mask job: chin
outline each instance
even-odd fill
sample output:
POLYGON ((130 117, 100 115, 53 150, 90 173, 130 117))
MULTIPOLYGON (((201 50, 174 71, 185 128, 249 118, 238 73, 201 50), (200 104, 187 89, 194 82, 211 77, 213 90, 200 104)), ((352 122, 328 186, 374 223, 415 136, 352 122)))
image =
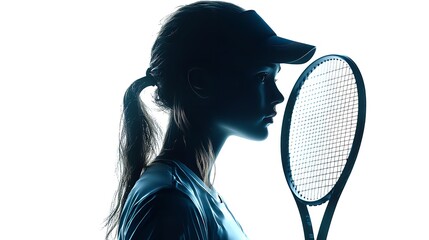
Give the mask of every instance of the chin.
POLYGON ((266 132, 266 134, 258 136, 253 140, 259 141, 262 141, 266 139, 267 139, 268 135, 268 132, 266 132))
POLYGON ((261 141, 265 140, 268 136, 268 129, 266 128, 262 129, 258 130, 260 131, 248 132, 249 133, 238 135, 241 137, 251 140, 257 141, 261 141))

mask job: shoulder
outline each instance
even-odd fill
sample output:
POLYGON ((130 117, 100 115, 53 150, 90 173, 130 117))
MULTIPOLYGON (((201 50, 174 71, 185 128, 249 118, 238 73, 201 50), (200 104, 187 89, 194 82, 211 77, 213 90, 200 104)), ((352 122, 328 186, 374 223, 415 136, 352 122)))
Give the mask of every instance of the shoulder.
POLYGON ((200 212, 192 200, 185 194, 179 190, 172 188, 165 188, 153 194, 146 202, 146 206, 141 206, 148 209, 148 214, 144 217, 150 218, 152 215, 156 221, 165 225, 169 225, 169 223, 176 223, 183 222, 183 220, 189 218, 188 220, 196 220, 201 218, 200 212))
POLYGON ((149 166, 144 172, 140 178, 135 184, 128 197, 128 201, 135 202, 146 198, 163 189, 176 189, 175 193, 181 192, 186 195, 193 196, 193 192, 189 191, 189 187, 185 187, 189 184, 186 179, 182 177, 177 168, 177 166, 160 162, 156 162, 149 166))
POLYGON ((177 239, 173 236, 184 236, 183 234, 191 234, 191 239, 202 239, 205 229, 201 210, 193 199, 192 193, 185 191, 180 186, 180 181, 177 181, 174 166, 170 166, 165 164, 155 164, 146 170, 130 193, 123 209, 120 224, 119 239, 177 239), (170 235, 162 235, 167 233, 170 235))
POLYGON ((185 194, 179 190, 172 188, 163 188, 149 195, 131 208, 124 208, 123 217, 121 220, 119 239, 184 239, 205 239, 206 233, 205 221, 203 219, 201 213, 192 200, 185 194))
POLYGON ((124 210, 127 210, 138 207, 148 202, 152 202, 151 199, 163 192, 165 192, 160 190, 165 190, 171 194, 177 195, 181 192, 177 189, 177 184, 175 180, 175 170, 170 165, 156 163, 147 168, 131 190, 125 203, 124 210))
POLYGON ((124 215, 126 210, 129 210, 133 213, 128 215, 129 218, 136 218, 140 221, 152 221, 156 219, 158 221, 163 221, 159 219, 166 218, 174 219, 178 218, 182 219, 183 217, 192 214, 199 218, 200 212, 194 203, 189 197, 181 191, 177 189, 173 188, 163 188, 149 195, 145 198, 140 200, 132 206, 126 207, 124 209, 124 215))

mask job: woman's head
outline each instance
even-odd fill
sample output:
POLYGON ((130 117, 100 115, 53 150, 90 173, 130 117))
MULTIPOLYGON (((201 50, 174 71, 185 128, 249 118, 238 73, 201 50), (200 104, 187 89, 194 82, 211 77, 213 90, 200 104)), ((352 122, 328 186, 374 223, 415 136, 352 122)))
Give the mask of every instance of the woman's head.
POLYGON ((300 63, 309 59, 314 52, 314 47, 309 45, 299 43, 277 37, 268 25, 253 11, 246 11, 240 7, 230 3, 215 1, 202 1, 187 5, 181 7, 166 19, 152 48, 151 61, 150 67, 152 76, 156 79, 158 85, 156 100, 159 105, 170 110, 176 124, 183 131, 192 126, 198 125, 194 122, 190 123, 193 114, 200 119, 201 114, 207 109, 206 100, 202 99, 196 90, 208 87, 222 91, 235 89, 231 86, 237 85, 236 78, 228 78, 231 74, 239 69, 247 69, 251 66, 259 67, 281 63, 300 63), (196 78, 205 78, 200 81, 196 78), (226 75, 228 80, 224 80, 226 75))

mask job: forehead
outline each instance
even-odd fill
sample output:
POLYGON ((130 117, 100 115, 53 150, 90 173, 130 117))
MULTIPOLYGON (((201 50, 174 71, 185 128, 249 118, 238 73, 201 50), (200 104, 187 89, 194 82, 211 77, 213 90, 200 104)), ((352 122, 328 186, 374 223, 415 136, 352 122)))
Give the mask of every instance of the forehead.
POLYGON ((271 72, 275 74, 279 72, 281 69, 280 64, 274 63, 249 63, 247 64, 243 64, 231 65, 230 67, 233 72, 241 73, 245 73, 249 74, 256 73, 260 71, 267 71, 271 72))

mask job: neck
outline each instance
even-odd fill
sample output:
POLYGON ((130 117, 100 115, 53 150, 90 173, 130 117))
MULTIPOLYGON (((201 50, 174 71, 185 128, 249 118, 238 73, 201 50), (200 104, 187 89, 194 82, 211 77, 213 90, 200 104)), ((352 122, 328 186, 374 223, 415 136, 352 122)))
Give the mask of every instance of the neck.
POLYGON ((209 186, 210 184, 205 176, 209 176, 211 170, 217 157, 221 150, 227 138, 227 136, 219 134, 218 131, 214 131, 209 127, 199 128, 192 131, 185 137, 182 132, 178 129, 177 125, 171 120, 165 136, 164 144, 158 157, 160 159, 169 159, 182 162, 184 164, 209 186), (205 166, 205 170, 201 168, 205 166), (200 163, 204 161, 204 164, 200 163))

